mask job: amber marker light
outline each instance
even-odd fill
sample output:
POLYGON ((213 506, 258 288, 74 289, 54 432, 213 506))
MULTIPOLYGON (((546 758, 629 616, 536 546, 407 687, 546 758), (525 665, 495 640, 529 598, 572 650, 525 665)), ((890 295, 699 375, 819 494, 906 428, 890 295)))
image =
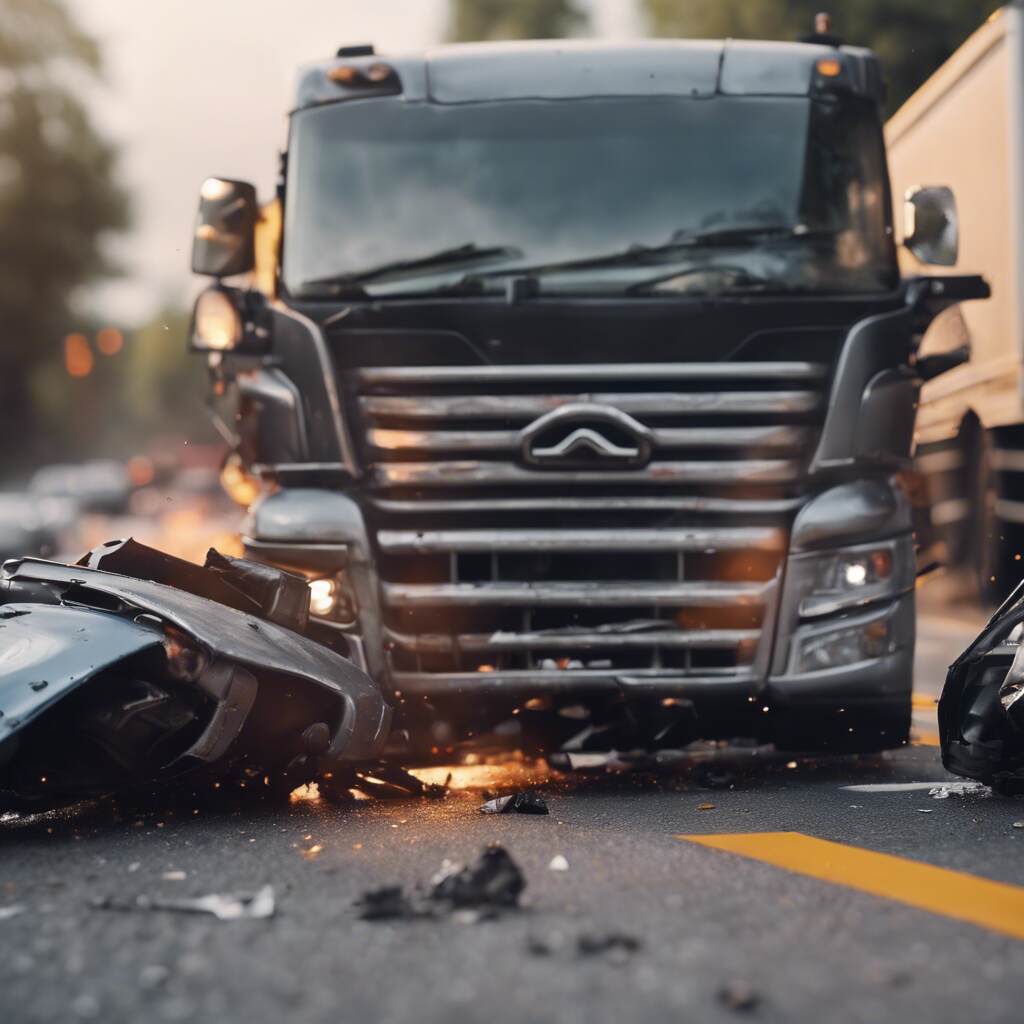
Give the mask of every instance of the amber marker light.
POLYGON ((839 76, 842 70, 842 64, 837 58, 824 58, 817 61, 815 66, 818 73, 824 77, 833 78, 839 76))
POLYGON ((348 86, 353 85, 363 77, 362 73, 358 68, 348 65, 341 66, 332 68, 327 71, 327 77, 333 82, 339 84, 348 86))

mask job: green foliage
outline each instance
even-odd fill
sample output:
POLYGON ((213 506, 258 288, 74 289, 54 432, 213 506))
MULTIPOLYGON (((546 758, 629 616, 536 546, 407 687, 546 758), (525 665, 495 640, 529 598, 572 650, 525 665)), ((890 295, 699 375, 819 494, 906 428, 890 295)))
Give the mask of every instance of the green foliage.
POLYGON ((640 0, 651 31, 654 35, 699 38, 729 37, 791 40, 811 31, 815 13, 824 9, 832 12, 834 29, 848 44, 867 46, 875 50, 884 64, 889 87, 887 108, 892 112, 1005 0, 786 0, 640 0))
POLYGON ((112 271, 102 249, 104 233, 124 228, 129 220, 127 198, 116 182, 115 150, 96 133, 74 85, 95 77, 100 67, 96 45, 77 29, 59 0, 0 0, 0 225, 0 379, 4 382, 0 413, 0 436, 20 438, 21 445, 3 444, 0 462, 9 464, 51 454, 64 427, 59 415, 62 410, 62 338, 71 326, 71 300, 75 290, 112 271))
POLYGON ((472 41, 561 38, 580 34, 587 26, 587 15, 574 0, 451 0, 449 20, 448 37, 451 41, 472 41))

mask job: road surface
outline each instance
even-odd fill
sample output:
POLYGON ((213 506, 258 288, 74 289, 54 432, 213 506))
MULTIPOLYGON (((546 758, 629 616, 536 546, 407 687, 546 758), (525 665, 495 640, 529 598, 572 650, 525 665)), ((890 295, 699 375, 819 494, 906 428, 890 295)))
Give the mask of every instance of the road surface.
POLYGON ((312 801, 195 813, 187 808, 119 817, 107 809, 0 823, 0 1019, 8 1024, 37 1021, 343 1022, 557 1021, 569 1024, 637 1020, 882 1021, 1019 1022, 1024 1004, 1024 827, 1024 801, 957 795, 938 801, 924 790, 864 792, 846 786, 943 780, 927 696, 937 694, 947 664, 977 630, 977 615, 924 615, 916 674, 918 745, 878 759, 790 762, 766 756, 747 768, 731 790, 701 790, 687 774, 657 781, 626 777, 544 782, 550 816, 481 816, 479 787, 453 791, 445 801, 365 801, 344 809, 312 801), (475 923, 449 917, 399 922, 361 922, 352 905, 362 890, 388 883, 424 884, 446 858, 471 859, 492 840, 505 844, 528 876, 522 910, 475 923), (208 916, 150 909, 110 910, 92 904, 259 889, 273 886, 277 912, 269 919, 222 922, 208 916), (578 937, 611 933, 635 937, 639 949, 590 955, 578 952, 578 937), (548 867, 561 854, 569 870, 548 867))

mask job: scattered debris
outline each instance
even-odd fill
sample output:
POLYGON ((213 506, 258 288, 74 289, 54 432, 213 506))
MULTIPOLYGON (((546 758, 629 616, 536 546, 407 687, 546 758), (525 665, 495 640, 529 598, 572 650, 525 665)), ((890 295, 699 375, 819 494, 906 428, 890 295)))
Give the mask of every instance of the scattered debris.
POLYGON ((184 881, 187 877, 186 871, 181 870, 173 870, 164 872, 161 876, 162 879, 168 881, 184 881))
POLYGON ((275 914, 275 898, 272 886, 266 885, 255 892, 215 894, 192 898, 167 898, 140 895, 131 903, 119 902, 111 898, 101 898, 92 904, 98 909, 121 910, 162 910, 210 914, 220 920, 225 921, 244 919, 266 919, 275 914))
POLYGON ((623 961, 642 948, 642 941, 635 936, 621 932, 612 931, 604 933, 582 934, 577 937, 576 947, 578 953, 582 956, 594 956, 606 954, 613 961, 623 961))
POLYGON ((359 917, 364 920, 373 921, 401 919, 430 916, 430 910, 413 904, 401 886, 386 886, 364 892, 356 902, 359 917))
POLYGON ((16 904, 0 907, 0 921, 11 919, 25 912, 26 909, 24 905, 16 904))
POLYGON ((862 784, 839 787, 846 791, 862 793, 886 793, 924 791, 931 792, 942 787, 954 787, 963 784, 939 781, 935 782, 918 782, 862 784))
POLYGON ((502 814, 515 813, 533 815, 549 815, 549 809, 544 799, 539 795, 531 791, 520 791, 513 794, 490 800, 479 807, 481 813, 490 814, 502 814))
POLYGON ((1024 821, 1017 821, 1012 823, 1012 827, 1016 829, 1024 829, 1024 821))
POLYGON ((705 763, 696 765, 692 776, 698 786, 708 789, 730 789, 735 787, 736 773, 720 765, 705 763))
POLYGON ((474 865, 466 866, 446 862, 432 880, 430 895, 431 899, 448 902, 457 907, 489 905, 507 907, 516 906, 526 883, 520 868, 502 846, 494 844, 485 848, 474 865))
POLYGON ((750 985, 741 981, 731 981, 722 986, 717 993, 718 1002, 726 1008, 735 1012, 750 1012, 756 1010, 761 1002, 761 997, 750 985))
POLYGON ((569 863, 564 855, 558 854, 553 857, 549 863, 549 870, 559 872, 565 872, 569 870, 569 863))
POLYGON ((431 880, 427 892, 409 894, 400 886, 387 886, 370 890, 362 894, 355 903, 359 917, 370 921, 432 918, 446 908, 457 923, 470 924, 496 917, 499 911, 516 907, 526 883, 521 870, 505 849, 499 845, 493 844, 484 849, 475 863, 467 866, 446 859, 431 880))
POLYGON ((929 790, 928 795, 934 799, 948 799, 950 795, 990 797, 992 793, 991 788, 978 782, 956 782, 954 783, 944 783, 929 790))
POLYGON ((698 805, 697 810, 700 811, 707 811, 715 809, 716 805, 713 803, 705 802, 698 805))

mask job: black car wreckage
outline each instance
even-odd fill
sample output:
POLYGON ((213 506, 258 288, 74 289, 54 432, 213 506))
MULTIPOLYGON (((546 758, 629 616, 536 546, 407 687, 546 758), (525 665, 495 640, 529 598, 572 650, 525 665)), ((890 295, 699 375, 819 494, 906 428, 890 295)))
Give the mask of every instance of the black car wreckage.
POLYGON ((140 793, 181 783, 194 786, 224 778, 259 778, 263 785, 286 790, 359 764, 372 764, 379 756, 390 731, 391 708, 376 684, 352 662, 306 634, 309 628, 309 590, 303 577, 210 550, 205 566, 194 565, 131 541, 114 541, 93 550, 72 566, 28 557, 5 563, 0 580, 0 810, 32 812, 104 795, 140 793))
POLYGON ((998 791, 1013 794, 1024 793, 1024 620, 1024 584, 1023 580, 997 610, 979 635, 950 667, 939 704, 938 713, 943 762, 948 771, 992 786, 998 791))

